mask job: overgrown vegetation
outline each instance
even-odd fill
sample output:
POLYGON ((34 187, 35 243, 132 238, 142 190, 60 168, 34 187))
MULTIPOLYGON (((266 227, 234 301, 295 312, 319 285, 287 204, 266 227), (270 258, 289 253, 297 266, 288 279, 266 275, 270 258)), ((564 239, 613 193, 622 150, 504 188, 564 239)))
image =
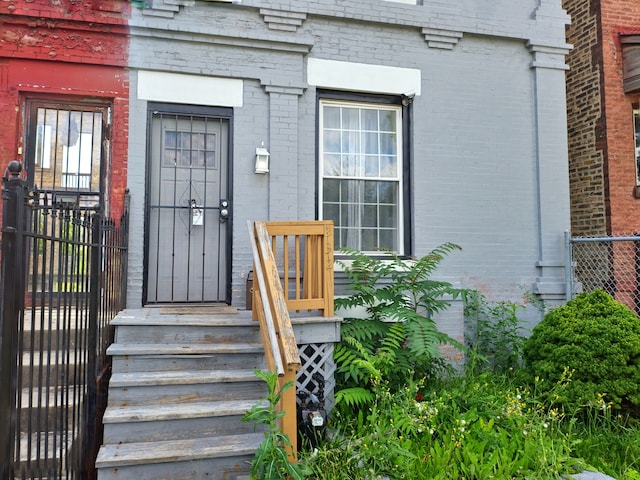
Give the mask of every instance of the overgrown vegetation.
POLYGON ((255 480, 284 480, 288 478, 295 480, 303 480, 310 473, 308 468, 303 463, 297 464, 289 461, 289 455, 292 451, 291 441, 287 435, 283 433, 277 422, 286 413, 278 411, 278 407, 282 394, 288 389, 294 387, 293 382, 288 382, 278 390, 278 378, 277 373, 273 372, 256 370, 256 376, 266 383, 268 390, 268 394, 264 402, 257 403, 244 415, 243 421, 266 426, 265 438, 259 447, 252 462, 251 471, 251 478, 255 480))
MULTIPOLYGON (((603 402, 599 390, 588 390, 595 395, 578 410, 549 399, 575 382, 575 377, 567 374, 546 378, 533 376, 530 383, 524 381, 523 356, 526 332, 520 319, 521 305, 509 302, 490 302, 480 294, 460 291, 445 283, 433 282, 428 279, 445 255, 458 249, 450 244, 433 256, 402 267, 394 256, 389 263, 356 255, 348 270, 355 294, 347 300, 336 301, 339 307, 361 307, 366 313, 365 318, 347 320, 343 334, 343 344, 337 349, 339 398, 344 408, 335 409, 330 423, 333 433, 317 451, 302 457, 301 461, 313 470, 309 478, 316 480, 444 479, 559 479, 584 470, 597 470, 620 480, 640 480, 640 427, 629 411, 615 410, 612 402, 603 402), (438 331, 430 315, 448 307, 451 298, 462 296, 466 302, 465 314, 478 323, 477 335, 465 352, 469 361, 465 370, 458 375, 442 374, 437 348, 443 341, 457 344, 438 331), (415 319, 419 313, 428 326, 429 335, 416 335, 424 342, 416 352, 411 349, 416 341, 406 319, 415 319), (426 298, 425 308, 414 308, 416 298, 426 298), (358 387, 363 395, 359 401, 349 397, 358 387), (416 296, 413 292, 427 290, 424 296, 416 296), (411 269, 420 264, 418 277, 411 269)), ((579 316, 585 323, 602 321, 603 315, 591 305, 579 316)), ((620 315, 619 306, 610 306, 622 323, 640 321, 636 316, 620 315)), ((546 349, 539 333, 527 349, 546 349)), ((546 315, 565 317, 556 309, 546 315)))

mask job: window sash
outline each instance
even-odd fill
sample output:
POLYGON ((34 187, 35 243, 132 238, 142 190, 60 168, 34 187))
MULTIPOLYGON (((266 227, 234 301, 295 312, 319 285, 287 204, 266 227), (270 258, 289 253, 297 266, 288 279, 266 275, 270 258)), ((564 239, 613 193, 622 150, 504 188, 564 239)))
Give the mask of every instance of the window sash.
POLYGON ((320 206, 320 218, 333 220, 335 228, 335 248, 347 247, 375 254, 387 249, 403 255, 403 166, 402 111, 401 106, 330 100, 321 100, 319 106, 320 206))

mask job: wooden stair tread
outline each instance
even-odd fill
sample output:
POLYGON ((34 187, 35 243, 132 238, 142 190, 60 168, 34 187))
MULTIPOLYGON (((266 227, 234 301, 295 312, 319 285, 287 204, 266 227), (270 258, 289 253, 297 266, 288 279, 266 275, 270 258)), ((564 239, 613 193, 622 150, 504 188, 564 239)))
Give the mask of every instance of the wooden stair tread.
POLYGON ((229 370, 171 371, 116 373, 112 374, 110 381, 110 387, 148 386, 167 385, 183 385, 228 382, 248 382, 261 381, 255 374, 253 370, 229 370))
POLYGON ((209 316, 205 315, 160 315, 162 316, 145 317, 129 316, 118 316, 111 320, 110 325, 115 326, 188 326, 211 327, 223 326, 230 327, 251 327, 258 328, 259 324, 248 317, 237 315, 233 316, 213 315, 209 316))
POLYGON ((261 343, 245 343, 223 344, 192 344, 188 345, 182 344, 139 344, 133 343, 129 344, 119 343, 110 345, 107 350, 107 355, 155 355, 159 356, 170 355, 213 354, 230 353, 262 353, 264 350, 261 343))
POLYGON ((257 399, 243 400, 187 403, 156 404, 128 406, 109 406, 105 411, 102 423, 116 423, 162 421, 192 418, 203 418, 233 415, 239 416, 244 414, 255 404, 262 400, 257 399))
POLYGON ((253 454, 264 439, 264 433, 253 433, 241 435, 230 435, 218 437, 201 438, 153 442, 129 443, 114 445, 105 445, 101 447, 96 462, 96 468, 118 467, 130 465, 137 465, 198 460, 205 458, 238 456, 253 454))

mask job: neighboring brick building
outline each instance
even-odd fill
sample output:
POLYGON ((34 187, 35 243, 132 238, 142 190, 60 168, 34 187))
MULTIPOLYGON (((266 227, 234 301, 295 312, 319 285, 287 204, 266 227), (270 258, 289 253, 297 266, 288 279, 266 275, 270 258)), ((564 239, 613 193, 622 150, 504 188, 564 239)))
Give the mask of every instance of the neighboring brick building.
MULTIPOLYGON (((564 6, 573 21, 567 29, 567 40, 575 48, 568 54, 567 91, 569 160, 571 207, 571 232, 573 236, 592 236, 628 237, 640 233, 640 3, 635 0, 564 0, 564 6)), ((618 241, 585 244, 574 248, 574 260, 577 279, 573 290, 603 288, 636 311, 640 313, 640 292, 638 284, 638 252, 636 242, 618 241)))
POLYGON ((21 161, 31 184, 47 192, 50 200, 91 204, 100 202, 109 214, 117 216, 121 211, 127 181, 128 115, 128 81, 126 67, 128 53, 127 26, 130 4, 122 0, 79 2, 72 0, 11 0, 0 3, 0 136, 0 160, 4 166, 13 158, 21 161))
POLYGON ((573 21, 567 30, 567 41, 575 46, 566 59, 570 69, 567 73, 569 156, 571 195, 571 225, 573 235, 625 235, 640 231, 640 88, 640 3, 636 0, 564 0, 564 6, 573 21))

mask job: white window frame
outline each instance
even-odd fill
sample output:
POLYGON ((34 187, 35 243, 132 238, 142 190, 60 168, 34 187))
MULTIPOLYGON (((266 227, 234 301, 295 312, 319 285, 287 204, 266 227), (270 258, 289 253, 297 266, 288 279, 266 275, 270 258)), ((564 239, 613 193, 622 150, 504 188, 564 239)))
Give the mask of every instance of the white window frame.
MULTIPOLYGON (((396 234, 394 251, 399 255, 405 255, 404 231, 405 225, 404 191, 405 187, 404 182, 403 131, 403 110, 401 105, 383 103, 330 99, 319 99, 319 122, 318 126, 319 146, 319 218, 324 219, 335 219, 325 218, 324 179, 347 179, 367 181, 392 182, 396 184, 396 206, 397 216, 394 227, 396 234), (331 129, 325 129, 324 110, 326 106, 332 107, 355 108, 362 110, 392 111, 395 115, 395 152, 396 162, 394 176, 382 175, 374 176, 364 173, 364 159, 365 155, 361 147, 358 153, 357 167, 358 172, 351 175, 333 175, 325 173, 326 159, 325 153, 331 155, 339 152, 325 152, 325 131, 331 129)), ((379 255, 384 253, 385 245, 378 245, 379 250, 370 250, 362 249, 361 234, 354 245, 344 245, 362 251, 367 254, 379 255)), ((336 245, 339 247, 343 246, 339 236, 345 226, 338 220, 335 224, 336 245)), ((366 133, 377 133, 373 131, 364 130, 361 123, 358 130, 349 130, 353 132, 359 132, 360 138, 366 133)), ((380 231, 386 229, 378 222, 375 228, 379 236, 380 231)), ((362 225, 357 225, 353 228, 362 231, 362 225)), ((378 150, 377 157, 384 157, 383 153, 378 150)), ((339 131, 344 132, 341 124, 339 131)), ((347 154, 341 150, 340 154, 347 154)), ((338 209, 342 204, 338 202, 338 209)), ((382 133, 378 129, 377 134, 382 133)), ((380 207, 379 203, 374 205, 380 207)))

